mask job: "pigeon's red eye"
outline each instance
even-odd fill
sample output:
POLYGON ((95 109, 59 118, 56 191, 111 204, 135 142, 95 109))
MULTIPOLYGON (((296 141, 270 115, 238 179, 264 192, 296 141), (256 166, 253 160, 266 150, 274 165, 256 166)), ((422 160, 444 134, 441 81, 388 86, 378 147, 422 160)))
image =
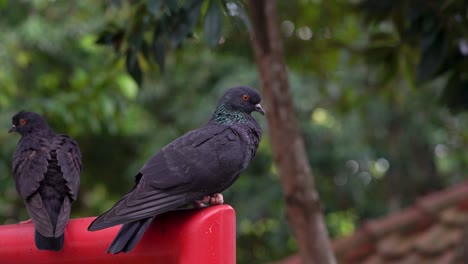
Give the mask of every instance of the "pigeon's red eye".
POLYGON ((25 125, 27 122, 27 120, 23 118, 19 120, 19 124, 21 125, 25 125))
POLYGON ((245 101, 248 101, 249 100, 249 96, 247 95, 243 95, 242 99, 245 101))

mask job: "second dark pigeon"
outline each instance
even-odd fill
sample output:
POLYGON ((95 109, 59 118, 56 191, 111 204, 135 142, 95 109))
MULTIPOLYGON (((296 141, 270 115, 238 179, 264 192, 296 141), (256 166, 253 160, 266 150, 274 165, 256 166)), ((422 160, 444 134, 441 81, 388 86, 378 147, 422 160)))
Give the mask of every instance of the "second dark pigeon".
POLYGON ((37 113, 20 111, 12 119, 13 125, 9 132, 18 132, 21 136, 13 158, 13 174, 17 190, 24 202, 35 228, 35 245, 40 250, 60 251, 63 247, 64 241, 64 230, 68 222, 71 208, 71 203, 76 200, 80 182, 81 164, 81 156, 79 148, 76 142, 66 135, 56 134, 53 129, 49 127, 45 119, 37 113))
POLYGON ((221 193, 234 183, 234 182, 247 167, 255 154, 261 137, 261 128, 251 114, 254 111, 265 114, 260 104, 261 97, 257 91, 248 87, 241 86, 229 89, 222 97, 210 121, 204 126, 198 129, 190 131, 166 146, 154 155, 143 167, 136 176, 136 185, 108 211, 94 220, 87 230, 94 231, 121 224, 123 225, 108 249, 110 253, 128 252, 133 249, 154 217, 165 212, 177 209, 188 204, 203 205, 205 201, 211 204, 218 204, 223 203, 221 193))

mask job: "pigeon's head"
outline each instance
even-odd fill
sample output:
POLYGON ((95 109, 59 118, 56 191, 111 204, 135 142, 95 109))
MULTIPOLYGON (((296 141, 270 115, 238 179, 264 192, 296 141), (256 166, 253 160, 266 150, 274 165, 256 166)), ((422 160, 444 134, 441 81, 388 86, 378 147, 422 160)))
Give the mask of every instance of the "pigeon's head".
POLYGON ((36 113, 32 112, 20 111, 12 117, 12 126, 9 132, 17 132, 23 136, 32 133, 36 131, 40 131, 46 129, 48 129, 48 125, 46 121, 43 117, 36 113))
POLYGON ((260 94, 255 90, 251 88, 243 86, 239 86, 230 89, 226 91, 224 95, 221 97, 219 105, 221 105, 225 108, 233 111, 237 111, 244 112, 248 114, 252 113, 254 111, 258 112, 264 115, 265 113, 263 109, 260 104, 261 98, 260 94))

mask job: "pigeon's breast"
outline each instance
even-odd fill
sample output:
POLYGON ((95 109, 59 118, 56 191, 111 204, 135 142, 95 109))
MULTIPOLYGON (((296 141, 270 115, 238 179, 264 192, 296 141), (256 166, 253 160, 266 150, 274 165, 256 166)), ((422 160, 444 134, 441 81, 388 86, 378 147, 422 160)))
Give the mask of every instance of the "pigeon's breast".
MULTIPOLYGON (((234 183, 241 174, 245 171, 255 154, 260 140, 261 131, 243 124, 240 125, 231 126, 230 133, 226 135, 226 140, 227 142, 223 152, 221 153, 220 158, 221 167, 230 171, 225 174, 230 176, 225 177, 223 182, 220 182, 220 186, 218 186, 217 192, 222 192, 234 183), (259 131, 259 132, 255 132, 254 130, 259 131)), ((259 126, 255 123, 254 125, 259 126)))
MULTIPOLYGON (((237 150, 235 161, 240 163, 238 163, 239 168, 236 172, 236 178, 246 169, 253 157, 258 146, 258 137, 255 137, 249 130, 244 127, 238 128, 240 127, 235 127, 232 134, 230 136, 231 140, 237 145, 231 149, 237 150)), ((230 154, 234 155, 230 149, 230 154)))
POLYGON ((234 130, 230 129, 226 129, 225 131, 212 137, 203 144, 197 147, 197 155, 190 159, 198 161, 192 165, 190 171, 191 172, 195 172, 197 176, 193 178, 196 181, 195 186, 199 186, 201 187, 200 191, 210 194, 223 191, 230 186, 243 170, 246 152, 246 143, 242 136, 234 130))
POLYGON ((246 168, 249 163, 255 154, 258 147, 261 135, 261 129, 257 122, 256 121, 252 119, 252 121, 247 123, 247 125, 239 125, 234 127, 234 128, 237 134, 238 133, 242 140, 243 141, 245 142, 246 146, 245 145, 247 155, 246 156, 247 162, 246 160, 245 166, 246 168))

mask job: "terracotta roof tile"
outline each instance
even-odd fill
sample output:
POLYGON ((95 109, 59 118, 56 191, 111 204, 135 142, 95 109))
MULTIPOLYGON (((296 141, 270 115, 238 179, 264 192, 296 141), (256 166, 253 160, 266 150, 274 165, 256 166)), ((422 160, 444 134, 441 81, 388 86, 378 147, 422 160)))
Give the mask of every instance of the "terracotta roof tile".
POLYGON ((335 254, 341 258, 346 256, 347 261, 354 261, 362 259, 362 256, 366 256, 369 252, 369 251, 373 250, 373 242, 370 235, 364 230, 360 230, 362 231, 357 232, 352 236, 346 237, 333 241, 333 244, 332 244, 335 254), (350 251, 354 251, 351 254, 350 251))
POLYGON ((368 257, 364 260, 363 260, 362 264, 384 264, 380 258, 376 255, 372 255, 368 257))
MULTIPOLYGON (((350 264, 460 264, 468 264, 468 182, 420 198, 414 205, 410 207, 382 218, 367 221, 351 236, 334 240, 333 248, 339 263, 350 264)), ((288 262, 277 262, 284 264, 300 264, 300 258, 290 258, 288 262)))
POLYGON ((460 210, 459 208, 455 207, 451 207, 444 210, 440 213, 440 221, 444 224, 448 226, 457 227, 464 227, 468 222, 468 211, 460 210))
POLYGON ((389 259, 398 259, 410 252, 413 248, 413 238, 406 238, 399 234, 395 233, 388 236, 378 241, 377 246, 377 252, 382 255, 389 259))
POLYGON ((422 216, 422 212, 416 209, 410 208, 411 209, 406 209, 399 212, 386 217, 374 220, 369 220, 364 223, 363 228, 373 235, 377 239, 391 232, 402 229, 405 229, 414 225, 423 218, 422 216))
POLYGON ((441 224, 436 224, 427 231, 423 233, 414 241, 414 245, 415 249, 422 254, 432 256, 441 254, 447 250, 455 246, 460 240, 462 234, 459 229, 453 228, 448 228, 441 224))
POLYGON ((348 254, 343 258, 346 263, 359 263, 375 250, 375 244, 369 241, 368 243, 364 243, 359 245, 352 250, 348 252, 348 254))
POLYGON ((445 190, 433 193, 422 198, 417 201, 416 206, 417 206, 427 212, 435 214, 440 210, 447 207, 455 205, 459 203, 468 199, 468 182, 445 190))
POLYGON ((433 263, 436 264, 442 264, 453 263, 453 262, 455 255, 455 251, 451 250, 453 251, 447 251, 439 256, 435 258, 434 257, 433 263))
POLYGON ((454 263, 452 264, 464 264, 468 263, 468 226, 464 228, 462 240, 460 244, 461 245, 458 245, 456 251, 455 249, 454 263))
POLYGON ((411 264, 422 263, 427 264, 426 262, 422 262, 424 261, 422 257, 418 254, 414 252, 411 252, 403 257, 402 259, 396 260, 392 262, 388 262, 386 263, 399 264, 411 264))
POLYGON ((468 198, 467 200, 460 202, 457 206, 458 209, 462 211, 468 211, 468 198))

